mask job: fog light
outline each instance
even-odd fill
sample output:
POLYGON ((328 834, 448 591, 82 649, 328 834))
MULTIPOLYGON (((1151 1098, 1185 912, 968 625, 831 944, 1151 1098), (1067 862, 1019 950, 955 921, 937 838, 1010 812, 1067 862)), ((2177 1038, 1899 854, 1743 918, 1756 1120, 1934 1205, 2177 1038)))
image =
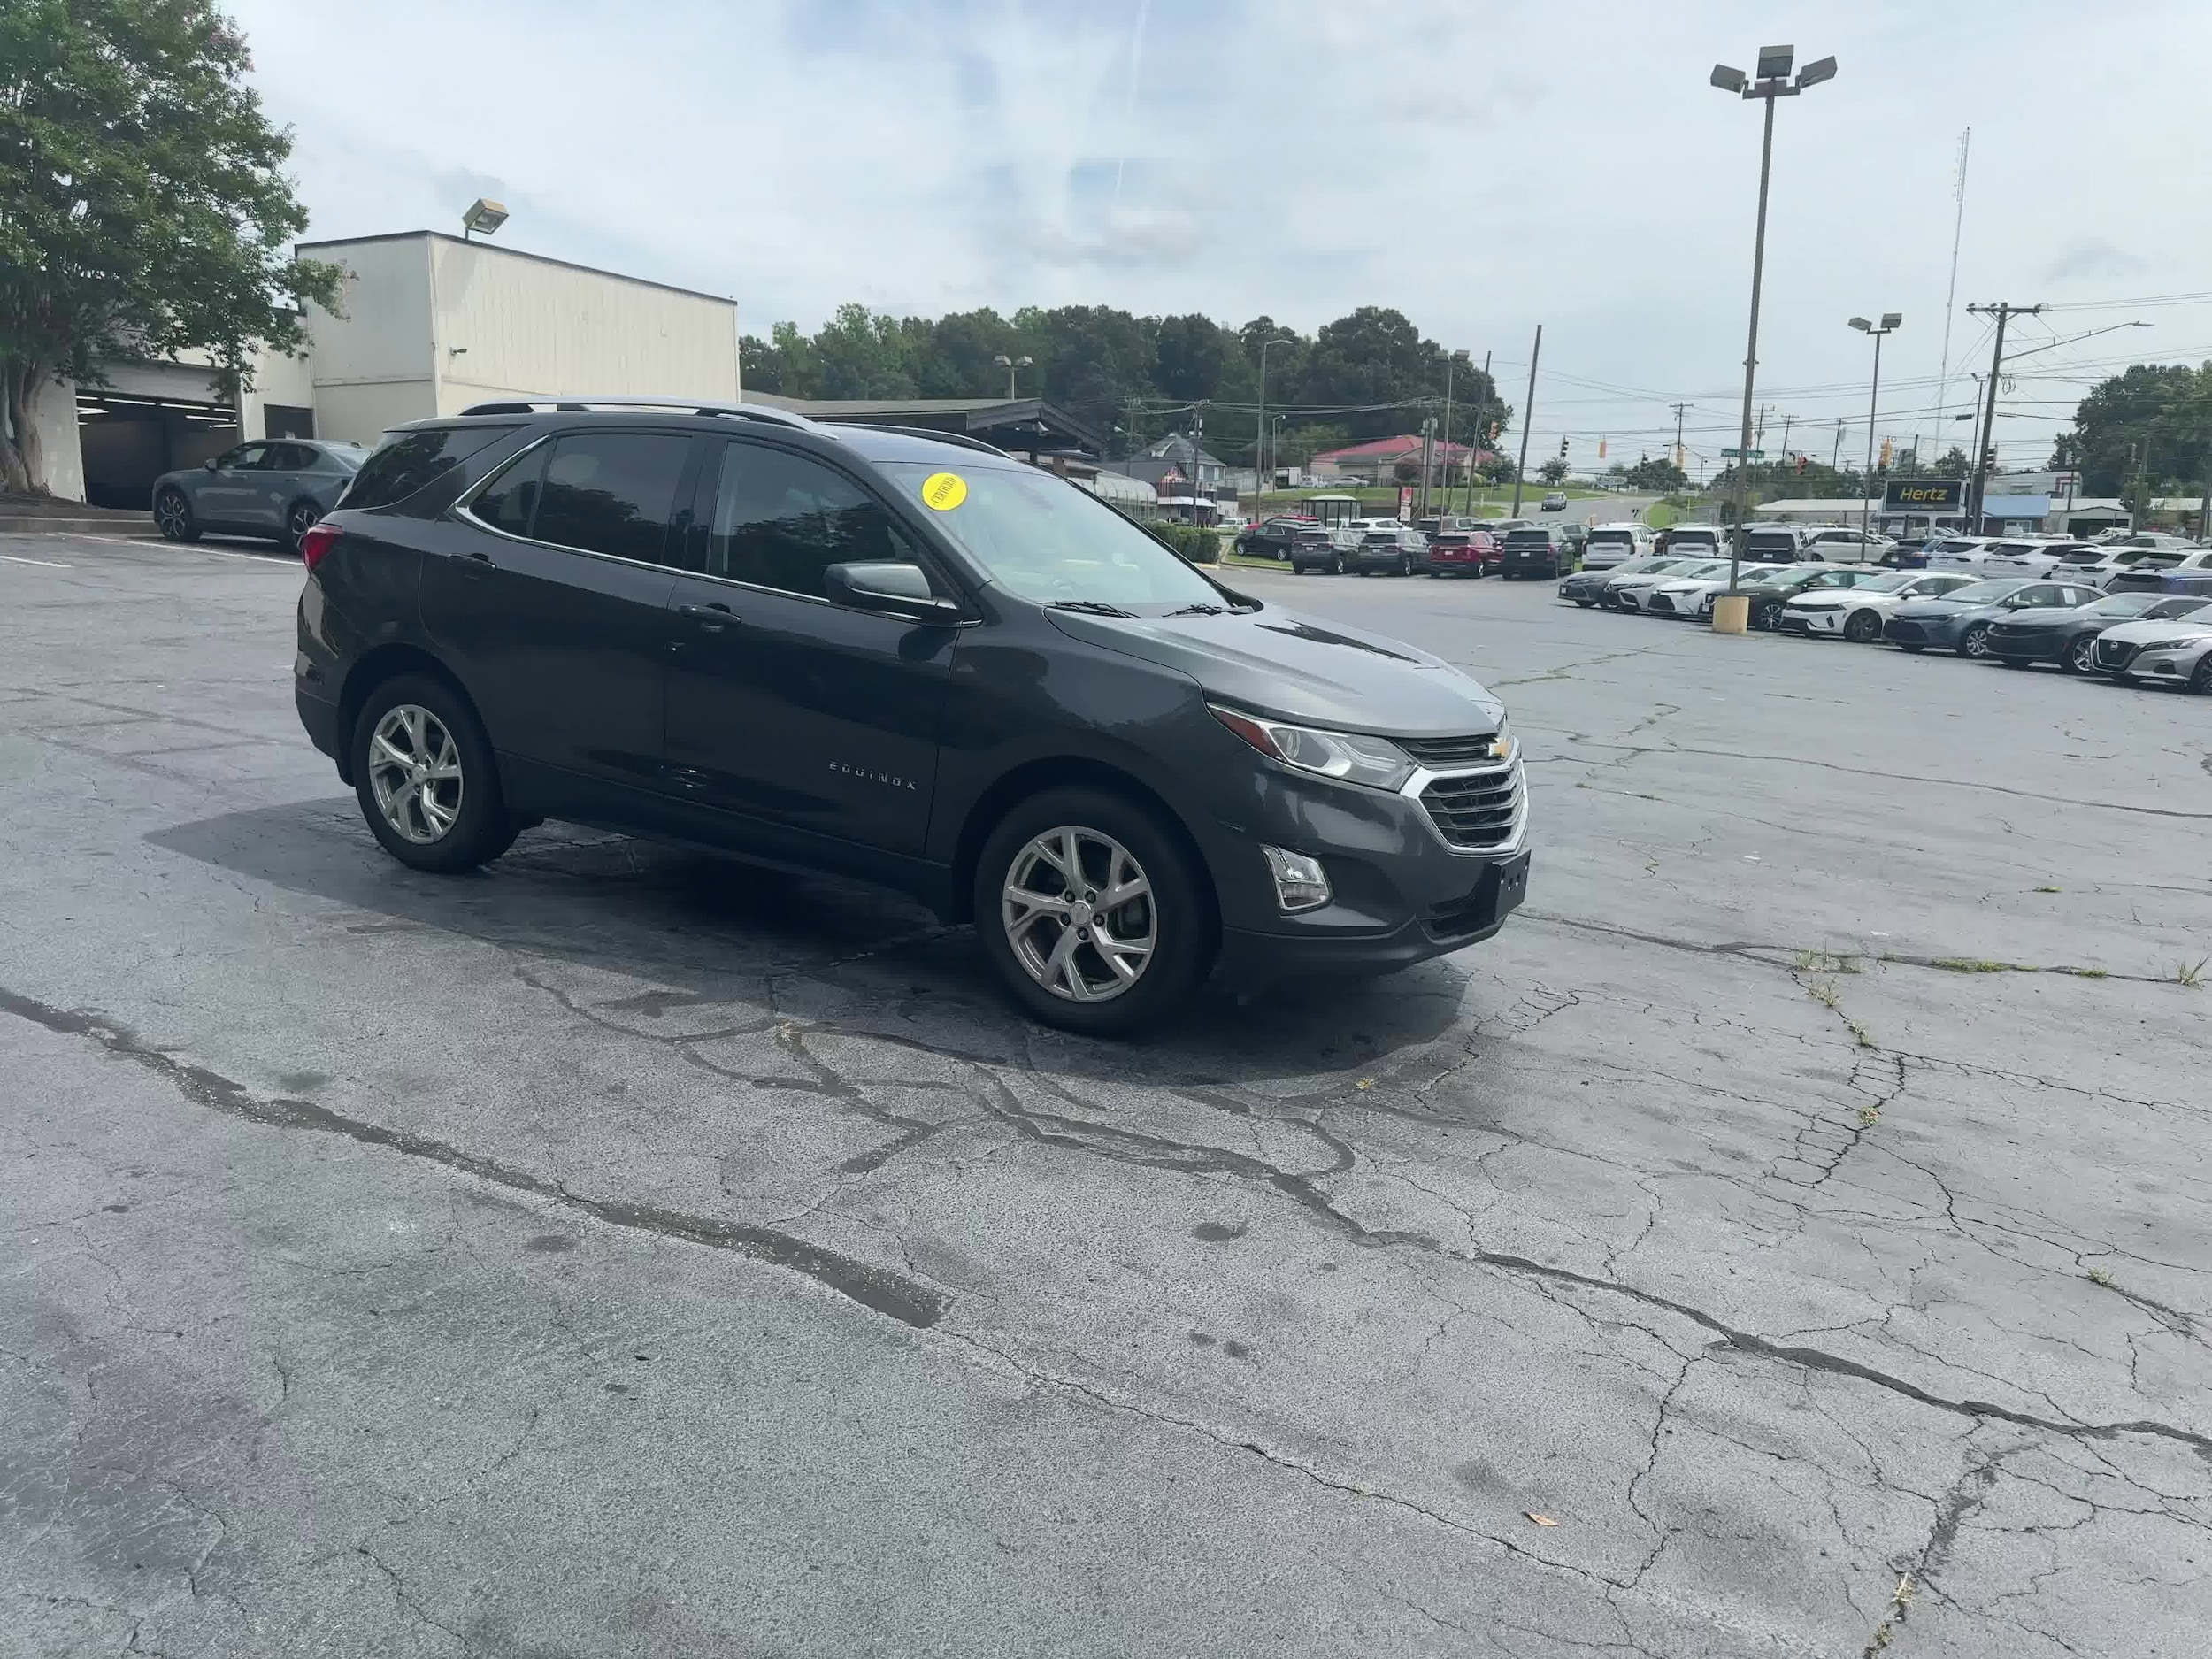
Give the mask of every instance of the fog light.
POLYGON ((1286 913, 1305 910, 1328 903, 1333 895, 1323 865, 1316 858, 1272 846, 1263 847, 1274 882, 1279 906, 1286 913))

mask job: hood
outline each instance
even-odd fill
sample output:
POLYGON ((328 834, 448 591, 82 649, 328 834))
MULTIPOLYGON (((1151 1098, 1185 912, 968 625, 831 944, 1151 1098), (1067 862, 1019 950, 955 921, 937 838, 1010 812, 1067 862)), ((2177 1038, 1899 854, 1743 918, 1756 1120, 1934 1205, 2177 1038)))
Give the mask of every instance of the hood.
POLYGON ((1210 697, 1262 714, 1325 727, 1386 735, 1445 736, 1493 729, 1504 712, 1502 705, 1476 681, 1436 657, 1394 640, 1270 605, 1255 612, 1185 617, 1121 618, 1047 611, 1051 624, 1071 637, 1181 672, 1195 680, 1210 697))
POLYGON ((1916 596, 1901 603, 1898 608, 1900 617, 1923 617, 1942 618, 2001 611, 2001 602, 1976 602, 1964 603, 1945 597, 1927 597, 1916 596))
POLYGON ((2212 636, 2212 616, 2202 618, 2188 618, 2151 621, 2122 622, 2103 631, 2101 637, 2138 645, 2151 644, 2198 636, 2212 636))

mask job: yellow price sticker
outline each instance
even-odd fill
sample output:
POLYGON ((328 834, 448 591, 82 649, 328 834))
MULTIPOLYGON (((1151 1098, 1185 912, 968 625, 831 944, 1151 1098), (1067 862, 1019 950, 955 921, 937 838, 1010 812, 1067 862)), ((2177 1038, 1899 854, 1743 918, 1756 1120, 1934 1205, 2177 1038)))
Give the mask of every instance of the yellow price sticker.
POLYGON ((960 506, 966 498, 968 488, 964 477, 951 472, 938 472, 928 477, 920 487, 921 498, 926 506, 939 512, 949 511, 960 506))

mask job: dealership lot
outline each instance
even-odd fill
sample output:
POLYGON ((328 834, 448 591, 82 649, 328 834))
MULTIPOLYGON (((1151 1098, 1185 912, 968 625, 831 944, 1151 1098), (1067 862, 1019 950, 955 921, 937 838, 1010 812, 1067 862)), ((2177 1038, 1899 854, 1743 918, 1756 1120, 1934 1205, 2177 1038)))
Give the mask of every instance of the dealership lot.
POLYGON ((1029 1026, 995 996, 967 936, 897 901, 576 830, 539 829, 480 877, 427 879, 385 860, 288 706, 295 566, 270 555, 47 537, 0 541, 0 1225, 11 1238, 0 1557, 31 1652, 1127 1653, 2190 1654, 2212 1625, 2212 1253, 2200 961, 2212 951, 2212 703, 1953 660, 1572 610, 1540 585, 1229 573, 1258 597, 1414 641, 1465 666, 1505 697, 1532 764, 1536 868, 1528 906, 1494 941, 1388 979, 1205 1004, 1164 1041, 1091 1045, 1029 1026))

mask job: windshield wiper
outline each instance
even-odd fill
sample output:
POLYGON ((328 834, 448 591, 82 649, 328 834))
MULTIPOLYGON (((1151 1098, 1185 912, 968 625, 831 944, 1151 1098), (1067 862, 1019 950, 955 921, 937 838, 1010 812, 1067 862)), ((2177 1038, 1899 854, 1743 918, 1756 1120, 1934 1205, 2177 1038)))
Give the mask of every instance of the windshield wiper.
POLYGON ((1167 617, 1229 614, 1229 608, 1205 602, 1198 602, 1172 610, 1163 614, 1167 617))
POLYGON ((1056 599, 1041 602, 1045 607, 1063 609, 1095 615, 1120 618, 1132 618, 1136 614, 1106 602, 1086 599, 1069 600, 1056 599))

